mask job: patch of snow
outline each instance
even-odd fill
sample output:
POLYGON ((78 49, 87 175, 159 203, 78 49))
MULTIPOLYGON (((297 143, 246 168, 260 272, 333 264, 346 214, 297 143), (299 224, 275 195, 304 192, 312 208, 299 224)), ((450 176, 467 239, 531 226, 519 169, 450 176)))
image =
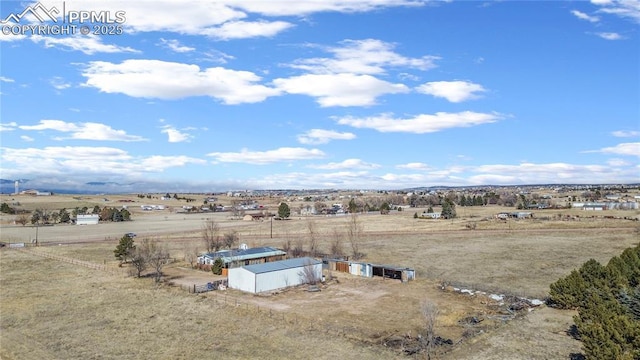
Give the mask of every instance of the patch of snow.
POLYGON ((504 299, 504 295, 500 295, 493 294, 489 295, 489 299, 490 298, 493 300, 498 301, 502 301, 504 299))

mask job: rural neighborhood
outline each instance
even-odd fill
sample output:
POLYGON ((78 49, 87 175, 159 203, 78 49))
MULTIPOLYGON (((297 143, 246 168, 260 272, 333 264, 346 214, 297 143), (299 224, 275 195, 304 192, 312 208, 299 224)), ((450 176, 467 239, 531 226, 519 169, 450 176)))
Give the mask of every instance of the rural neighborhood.
MULTIPOLYGON (((419 189, 401 191, 269 192, 255 191, 208 194, 110 194, 108 198, 86 195, 74 196, 52 193, 44 197, 33 191, 2 195, 2 260, 27 256, 54 264, 61 261, 77 271, 86 271, 122 285, 142 287, 167 297, 208 299, 227 316, 236 317, 239 310, 291 322, 291 326, 329 326, 321 333, 348 341, 365 341, 372 349, 381 347, 388 357, 426 356, 446 359, 458 357, 459 352, 486 337, 499 336, 517 322, 539 316, 566 322, 555 331, 571 328, 571 316, 550 303, 549 285, 593 255, 591 250, 576 258, 576 249, 586 250, 581 241, 601 249, 603 262, 628 247, 638 246, 640 186, 611 185, 603 186, 552 186, 419 189), (368 324, 367 317, 384 315, 387 321, 368 324), (562 247, 571 253, 572 262, 565 262, 562 247), (397 316, 397 309, 406 306, 403 316, 397 316), (604 204, 596 208, 585 204, 604 204), (529 256, 535 246, 536 257, 529 256), (341 329, 351 328, 349 335, 341 329)), ((556 341, 566 344, 552 351, 557 354, 570 349, 580 354, 580 344, 568 335, 557 335, 556 341)))

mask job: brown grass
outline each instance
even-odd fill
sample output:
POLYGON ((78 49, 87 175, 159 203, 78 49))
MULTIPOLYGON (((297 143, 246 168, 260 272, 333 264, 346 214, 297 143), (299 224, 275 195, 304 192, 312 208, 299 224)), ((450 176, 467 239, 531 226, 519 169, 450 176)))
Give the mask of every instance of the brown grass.
MULTIPOLYGON (((536 219, 500 221, 491 218, 496 213, 514 208, 480 207, 458 209, 459 219, 445 221, 413 219, 414 212, 420 213, 425 209, 409 209, 389 215, 369 214, 359 216, 366 232, 359 249, 367 255, 363 261, 414 267, 419 280, 406 284, 388 280, 355 278, 344 274, 317 293, 296 289, 269 296, 255 296, 232 291, 193 295, 174 287, 155 287, 150 279, 133 279, 7 249, 0 251, 0 355, 1 359, 86 358, 208 358, 218 353, 227 358, 403 358, 380 344, 389 336, 416 334, 421 325, 419 303, 426 298, 438 305, 440 312, 438 334, 458 341, 465 329, 457 322, 466 316, 491 314, 493 307, 476 299, 437 290, 440 281, 482 290, 540 298, 546 296, 549 284, 591 258, 604 263, 627 247, 637 244, 638 222, 624 219, 606 219, 602 216, 638 218, 638 211, 590 213, 577 210, 534 211, 536 219), (557 214, 570 215, 571 221, 558 220, 557 214), (467 230, 468 223, 476 223, 476 230, 467 230)), ((124 232, 137 232, 136 241, 153 236, 168 245, 177 269, 174 276, 206 280, 209 274, 188 270, 182 258, 186 243, 201 244, 200 229, 206 218, 214 217, 224 231, 237 230, 241 241, 252 246, 281 246, 285 240, 306 239, 308 219, 297 217, 287 221, 258 222, 231 220, 228 213, 202 214, 179 214, 168 212, 143 212, 135 210, 133 222, 80 226, 60 225, 39 228, 40 252, 77 259, 114 268, 118 266, 112 252, 124 232)), ((571 322, 571 314, 544 308, 507 324, 485 320, 481 328, 486 333, 471 339, 444 358, 451 359, 528 359, 567 358, 571 352, 579 352, 579 344, 563 333, 571 322)), ((328 251, 334 231, 345 233, 347 217, 315 217, 322 251, 328 251)), ((35 228, 10 225, 11 217, 4 215, 0 235, 2 241, 27 242, 34 236, 35 228)), ((78 201, 68 197, 56 204, 52 196, 44 201, 51 209, 78 201)))
POLYGON ((315 332, 307 323, 292 323, 229 305, 217 304, 211 297, 188 295, 181 291, 154 287, 151 282, 126 279, 48 259, 32 259, 26 253, 4 249, 1 253, 2 272, 0 279, 2 288, 0 329, 2 336, 0 355, 3 359, 147 359, 151 358, 166 359, 209 358, 216 356, 233 359, 262 358, 268 359, 297 358, 361 358, 366 359, 393 358, 394 354, 378 347, 364 346, 334 335, 315 332))

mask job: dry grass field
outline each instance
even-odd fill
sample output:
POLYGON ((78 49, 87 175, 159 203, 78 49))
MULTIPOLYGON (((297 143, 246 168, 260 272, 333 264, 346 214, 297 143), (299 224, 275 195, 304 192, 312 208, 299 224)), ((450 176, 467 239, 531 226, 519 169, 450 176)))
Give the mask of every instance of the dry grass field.
MULTIPOLYGON (((384 344, 407 335, 415 336, 422 325, 420 302, 430 300, 440 309, 436 334, 458 342, 467 331, 477 334, 439 356, 444 359, 565 359, 580 351, 580 344, 564 333, 571 323, 571 313, 542 307, 506 323, 494 318, 498 307, 485 299, 440 290, 441 281, 461 287, 534 298, 546 297, 549 284, 592 257, 604 263, 638 241, 638 221, 639 211, 609 211, 605 214, 572 210, 534 211, 534 219, 501 221, 493 218, 496 213, 514 208, 486 207, 458 208, 458 220, 413 219, 425 209, 408 209, 388 215, 368 214, 358 216, 364 233, 359 244, 367 262, 406 266, 416 269, 417 280, 406 284, 390 280, 359 278, 336 272, 337 281, 328 281, 317 294, 300 288, 260 297, 229 290, 195 295, 167 283, 157 287, 152 280, 126 277, 112 254, 118 240, 126 232, 136 232, 139 239, 150 236, 166 243, 175 262, 166 268, 166 279, 179 284, 211 281, 213 275, 192 269, 182 260, 187 246, 201 245, 200 230, 205 219, 214 218, 224 231, 237 230, 241 241, 251 246, 282 246, 284 242, 308 238, 309 221, 313 221, 323 251, 327 251, 336 234, 346 233, 348 216, 295 217, 286 221, 246 221, 230 219, 229 213, 184 214, 171 210, 143 212, 138 208, 147 201, 121 196, 139 201, 130 205, 134 221, 86 226, 60 225, 37 228, 40 247, 22 250, 6 249, 0 250, 0 359, 142 359, 151 358, 172 359, 220 356, 227 358, 408 358, 384 344), (47 258, 39 255, 53 255, 103 266, 106 271, 47 258), (472 315, 485 320, 471 329, 458 322, 472 315)), ((106 204, 102 197, 12 197, 0 201, 19 201, 24 208, 73 208, 77 206, 122 206, 113 195, 106 204)), ((11 216, 1 215, 0 242, 28 242, 35 237, 36 227, 13 225, 11 216)), ((349 253, 349 243, 344 239, 344 250, 349 253)))

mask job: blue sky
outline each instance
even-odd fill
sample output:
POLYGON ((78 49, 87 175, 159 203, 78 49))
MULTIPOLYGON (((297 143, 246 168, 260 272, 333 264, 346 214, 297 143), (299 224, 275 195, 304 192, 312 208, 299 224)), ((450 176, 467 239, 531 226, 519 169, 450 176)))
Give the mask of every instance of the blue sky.
POLYGON ((29 179, 29 187, 107 191, 215 191, 245 189, 396 189, 425 186, 508 185, 550 183, 640 183, 640 1, 429 2, 416 0, 336 1, 91 1, 42 1, 38 3, 1 1, 2 24, 0 83, 0 179, 29 179), (119 34, 45 34, 22 29, 24 25, 54 26, 63 24, 123 32, 119 34), (104 16, 81 22, 68 16, 80 13, 104 16))

